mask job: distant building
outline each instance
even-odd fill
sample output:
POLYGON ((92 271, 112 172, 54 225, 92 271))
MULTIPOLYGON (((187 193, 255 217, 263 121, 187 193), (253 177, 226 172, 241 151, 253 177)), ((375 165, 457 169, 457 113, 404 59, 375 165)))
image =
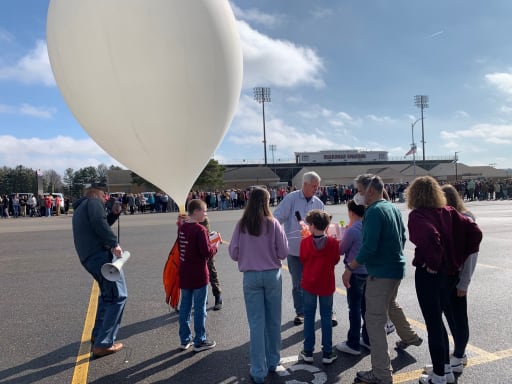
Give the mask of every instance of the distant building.
POLYGON ((321 163, 341 163, 364 162, 384 162, 388 161, 388 151, 371 151, 349 150, 322 150, 324 151, 308 152, 295 152, 296 164, 321 163))

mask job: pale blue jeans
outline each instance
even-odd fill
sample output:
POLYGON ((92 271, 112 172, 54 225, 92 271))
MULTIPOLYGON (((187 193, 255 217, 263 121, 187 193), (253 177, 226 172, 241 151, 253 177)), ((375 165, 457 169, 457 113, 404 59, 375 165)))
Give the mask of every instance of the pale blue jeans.
POLYGON ((274 370, 279 363, 280 357, 281 338, 282 284, 281 268, 263 271, 250 271, 244 272, 243 281, 243 287, 246 309, 250 332, 250 372, 251 376, 256 383, 262 383, 267 375, 269 370, 274 370))

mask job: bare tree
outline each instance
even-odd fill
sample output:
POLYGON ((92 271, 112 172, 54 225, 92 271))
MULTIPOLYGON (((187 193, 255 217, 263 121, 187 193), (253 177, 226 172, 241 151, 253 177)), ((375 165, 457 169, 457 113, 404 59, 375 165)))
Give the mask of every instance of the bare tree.
POLYGON ((98 183, 98 184, 102 186, 106 186, 108 182, 108 169, 107 165, 103 164, 99 164, 97 167, 98 183))
POLYGON ((46 171, 45 171, 43 175, 43 182, 46 187, 46 190, 51 193, 55 192, 61 189, 62 189, 63 185, 61 175, 58 174, 55 170, 51 169, 46 171))

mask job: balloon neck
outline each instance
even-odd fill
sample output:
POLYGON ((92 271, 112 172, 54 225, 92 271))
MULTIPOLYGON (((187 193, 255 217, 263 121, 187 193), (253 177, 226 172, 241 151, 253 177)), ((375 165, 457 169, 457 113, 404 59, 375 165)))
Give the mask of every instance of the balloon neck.
POLYGON ((185 205, 181 205, 180 203, 179 208, 179 213, 184 215, 187 214, 185 207, 185 205))

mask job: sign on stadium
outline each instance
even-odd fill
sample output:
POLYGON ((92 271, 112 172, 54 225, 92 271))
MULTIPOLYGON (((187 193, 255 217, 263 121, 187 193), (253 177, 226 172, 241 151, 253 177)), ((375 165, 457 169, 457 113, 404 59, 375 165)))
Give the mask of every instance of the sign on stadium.
POLYGON ((295 152, 295 156, 297 163, 334 163, 357 162, 383 162, 388 161, 388 151, 371 151, 349 150, 325 150, 327 151, 309 152, 295 152))

